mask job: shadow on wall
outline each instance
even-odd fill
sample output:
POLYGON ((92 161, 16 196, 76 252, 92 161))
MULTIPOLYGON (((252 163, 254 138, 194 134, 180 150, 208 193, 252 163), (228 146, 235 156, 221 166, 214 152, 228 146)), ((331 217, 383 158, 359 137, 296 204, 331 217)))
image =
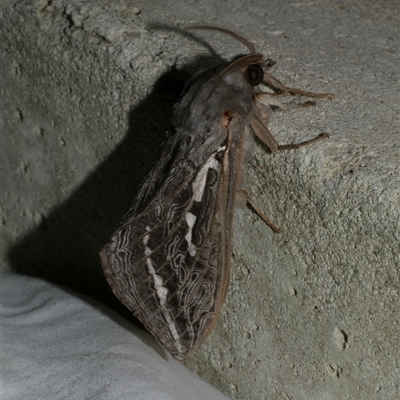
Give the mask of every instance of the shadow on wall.
POLYGON ((191 71, 217 64, 214 56, 199 58, 179 72, 174 69, 160 77, 151 94, 130 111, 128 130, 122 142, 113 152, 86 180, 81 186, 77 188, 66 202, 52 211, 46 220, 36 229, 32 231, 10 249, 8 256, 11 267, 14 272, 37 277, 59 284, 100 301, 121 312, 126 309, 115 299, 104 277, 100 263, 99 252, 117 227, 124 213, 134 198, 145 175, 151 167, 166 131, 171 128, 173 107, 191 71))

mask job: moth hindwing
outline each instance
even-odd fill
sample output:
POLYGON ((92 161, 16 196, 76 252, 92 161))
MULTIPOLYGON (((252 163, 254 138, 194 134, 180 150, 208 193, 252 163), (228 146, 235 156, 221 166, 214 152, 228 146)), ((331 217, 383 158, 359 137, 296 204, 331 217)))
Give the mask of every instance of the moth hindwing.
MULTIPOLYGON (((114 293, 176 359, 183 360, 197 349, 206 338, 217 321, 227 290, 229 279, 233 216, 238 192, 243 194, 244 170, 255 136, 273 152, 299 147, 317 140, 323 136, 295 145, 280 146, 267 128, 273 106, 286 110, 288 106, 280 102, 276 95, 305 95, 309 97, 331 97, 288 88, 267 72, 274 63, 255 52, 253 46, 233 32, 222 30, 238 39, 249 48, 249 54, 200 73, 188 82, 174 113, 174 129, 168 133, 157 161, 144 181, 136 198, 109 242, 101 251, 101 260, 105 276, 114 293), (271 92, 262 92, 258 86, 262 82, 271 88, 271 92)), ((253 201, 249 204, 269 223, 253 201)))

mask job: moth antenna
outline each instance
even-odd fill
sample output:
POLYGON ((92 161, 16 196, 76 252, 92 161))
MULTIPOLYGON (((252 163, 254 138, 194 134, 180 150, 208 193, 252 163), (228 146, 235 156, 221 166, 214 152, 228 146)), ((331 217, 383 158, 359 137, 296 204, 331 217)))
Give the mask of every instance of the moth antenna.
POLYGON ((251 53, 255 53, 255 48, 252 43, 251 43, 246 39, 233 31, 224 28, 213 26, 208 26, 204 25, 206 26, 194 26, 188 27, 185 29, 194 30, 205 30, 218 31, 226 34, 234 38, 239 41, 247 47, 251 53))

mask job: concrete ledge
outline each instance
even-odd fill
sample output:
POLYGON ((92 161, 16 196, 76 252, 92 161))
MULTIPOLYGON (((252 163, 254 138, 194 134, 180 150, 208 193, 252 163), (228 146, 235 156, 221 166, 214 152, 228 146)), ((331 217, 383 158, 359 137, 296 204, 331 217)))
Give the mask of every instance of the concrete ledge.
POLYGON ((171 121, 172 106, 184 78, 201 66, 214 64, 219 57, 227 59, 244 50, 232 39, 214 34, 197 35, 207 39, 208 45, 172 30, 150 29, 151 22, 176 26, 204 22, 233 28, 255 41, 257 49, 278 62, 273 73, 286 84, 309 90, 336 93, 332 101, 319 100, 317 108, 274 114, 270 128, 282 144, 308 139, 326 130, 332 138, 307 148, 270 157, 258 146, 248 171, 248 192, 282 231, 274 235, 249 209, 237 213, 230 289, 220 320, 208 340, 186 364, 233 398, 246 400, 280 398, 311 399, 353 398, 390 399, 399 395, 400 251, 399 60, 398 1, 352 3, 347 1, 308 3, 270 1, 248 4, 238 1, 204 4, 176 1, 154 2, 137 1, 134 8, 124 1, 4 1, 1 29, 1 73, 2 255, 3 269, 50 279, 110 304, 114 301, 101 273, 98 252, 113 231, 153 161, 164 134, 171 121))

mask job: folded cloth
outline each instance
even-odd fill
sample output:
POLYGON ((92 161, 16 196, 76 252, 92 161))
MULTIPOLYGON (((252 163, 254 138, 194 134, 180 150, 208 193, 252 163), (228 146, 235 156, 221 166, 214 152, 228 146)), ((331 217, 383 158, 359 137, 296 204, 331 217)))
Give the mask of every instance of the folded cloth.
POLYGON ((158 345, 153 338, 125 321, 110 310, 93 301, 87 301, 61 288, 41 280, 29 277, 11 274, 1 274, 0 310, 0 323, 2 339, 1 356, 1 375, 0 398, 6 400, 38 399, 43 400, 71 399, 188 400, 229 400, 227 397, 203 381, 181 363, 175 360, 158 345))

